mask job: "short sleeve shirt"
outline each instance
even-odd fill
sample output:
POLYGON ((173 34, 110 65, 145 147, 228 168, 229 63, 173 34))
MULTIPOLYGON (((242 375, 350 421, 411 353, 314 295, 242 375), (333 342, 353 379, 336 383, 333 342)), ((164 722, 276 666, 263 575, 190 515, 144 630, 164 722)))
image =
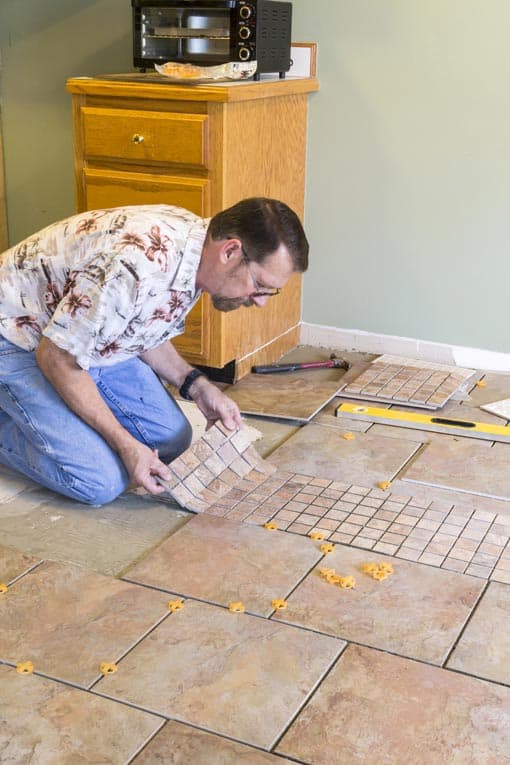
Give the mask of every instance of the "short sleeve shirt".
POLYGON ((122 207, 83 213, 51 225, 7 251, 0 259, 0 334, 14 344, 28 351, 35 350, 42 335, 73 355, 82 368, 111 365, 147 351, 184 331, 184 318, 200 296, 195 283, 208 221, 186 210, 166 205, 122 207))

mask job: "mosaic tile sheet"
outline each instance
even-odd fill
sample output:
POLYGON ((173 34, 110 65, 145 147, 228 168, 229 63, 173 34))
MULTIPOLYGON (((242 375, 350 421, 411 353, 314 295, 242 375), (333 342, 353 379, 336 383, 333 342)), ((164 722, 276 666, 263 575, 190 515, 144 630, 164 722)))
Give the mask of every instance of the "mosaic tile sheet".
MULTIPOLYGON (((168 465, 172 475, 168 481, 160 480, 167 492, 158 495, 158 499, 176 502, 182 507, 193 512, 205 512, 214 504, 219 502, 231 505, 255 489, 271 475, 275 472, 276 468, 263 460, 251 444, 251 435, 243 430, 229 431, 220 424, 216 424, 193 443, 191 447, 168 465)), ((154 499, 152 495, 138 488, 137 493, 149 499, 154 499)))
POLYGON ((423 499, 379 489, 279 470, 262 459, 240 431, 232 433, 216 425, 169 466, 174 476, 166 485, 168 493, 157 497, 176 501, 187 509, 254 524, 263 524, 271 520, 281 529, 304 535, 318 530, 329 540, 479 577, 510 583, 510 521, 494 512, 477 510, 471 507, 423 499))
POLYGON ((390 403, 399 403, 429 409, 437 409, 443 406, 451 397, 470 378, 476 374, 475 370, 451 366, 423 363, 414 359, 385 355, 375 360, 358 376, 346 383, 339 393, 343 397, 390 403))

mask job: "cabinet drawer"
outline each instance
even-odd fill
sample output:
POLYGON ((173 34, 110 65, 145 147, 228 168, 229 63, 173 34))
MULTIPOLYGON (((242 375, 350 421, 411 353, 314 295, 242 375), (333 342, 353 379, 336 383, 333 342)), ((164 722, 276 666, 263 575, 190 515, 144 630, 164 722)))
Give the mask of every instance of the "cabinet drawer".
POLYGON ((142 110, 112 109, 89 107, 82 107, 81 112, 83 129, 84 153, 87 158, 103 158, 125 160, 141 163, 150 162, 186 164, 204 168, 208 167, 207 115, 163 112, 147 112, 142 110))
POLYGON ((197 214, 206 217, 209 213, 209 180, 155 174, 93 169, 89 167, 84 173, 84 192, 83 209, 105 209, 125 205, 158 204, 168 204, 183 207, 197 214))

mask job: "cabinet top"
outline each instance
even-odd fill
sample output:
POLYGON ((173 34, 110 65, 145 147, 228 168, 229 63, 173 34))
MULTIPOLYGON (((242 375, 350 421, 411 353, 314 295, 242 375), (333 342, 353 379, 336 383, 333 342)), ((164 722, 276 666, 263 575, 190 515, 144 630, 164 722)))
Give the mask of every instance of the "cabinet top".
POLYGON ((109 96, 120 96, 153 99, 229 102, 307 93, 317 91, 319 87, 317 78, 262 78, 257 81, 236 81, 217 83, 191 85, 173 84, 160 75, 139 73, 135 73, 89 77, 74 77, 67 80, 66 87, 67 91, 73 94, 109 96))

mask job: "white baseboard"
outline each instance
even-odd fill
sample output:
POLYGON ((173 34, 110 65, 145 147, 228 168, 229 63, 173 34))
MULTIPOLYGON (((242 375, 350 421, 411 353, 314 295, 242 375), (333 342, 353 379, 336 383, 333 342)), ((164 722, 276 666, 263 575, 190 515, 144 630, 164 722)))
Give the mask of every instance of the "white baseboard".
POLYGON ((301 322, 301 344, 313 346, 378 354, 393 354, 438 363, 490 371, 510 372, 510 354, 466 347, 457 346, 402 337, 373 333, 361 330, 344 329, 301 322))

